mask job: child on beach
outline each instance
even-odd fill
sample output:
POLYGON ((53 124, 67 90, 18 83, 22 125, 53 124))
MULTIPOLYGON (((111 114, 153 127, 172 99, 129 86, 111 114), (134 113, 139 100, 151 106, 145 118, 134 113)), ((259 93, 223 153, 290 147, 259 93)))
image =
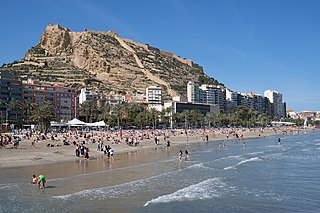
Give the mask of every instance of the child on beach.
POLYGON ((44 175, 39 175, 37 180, 37 184, 39 189, 44 188, 45 188, 46 178, 44 175))
POLYGON ((38 183, 37 182, 37 180, 36 175, 32 175, 32 179, 31 183, 34 184, 38 183))

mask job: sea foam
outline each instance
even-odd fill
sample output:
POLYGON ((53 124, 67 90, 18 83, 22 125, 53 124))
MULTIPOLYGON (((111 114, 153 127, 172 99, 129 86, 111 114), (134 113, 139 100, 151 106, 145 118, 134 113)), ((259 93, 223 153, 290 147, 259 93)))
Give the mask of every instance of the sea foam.
POLYGON ((212 178, 196 184, 188 186, 177 191, 171 194, 163 195, 149 201, 144 204, 144 206, 147 206, 152 203, 166 203, 176 201, 189 201, 205 199, 211 199, 216 197, 220 197, 224 192, 225 191, 227 191, 226 185, 227 184, 222 181, 222 178, 212 178))
POLYGON ((224 168, 224 170, 236 169, 236 165, 237 166, 250 162, 255 161, 260 161, 262 160, 258 157, 252 157, 254 158, 246 159, 241 161, 235 165, 227 167, 224 168))

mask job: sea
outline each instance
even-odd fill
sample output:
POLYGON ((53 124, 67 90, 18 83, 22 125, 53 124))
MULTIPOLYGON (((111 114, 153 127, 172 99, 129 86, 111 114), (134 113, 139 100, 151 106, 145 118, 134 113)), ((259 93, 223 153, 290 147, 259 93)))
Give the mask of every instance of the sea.
MULTIPOLYGON (((168 149, 160 145, 151 150, 132 152, 114 162, 110 162, 106 159, 93 159, 89 161, 76 161, 66 165, 60 164, 62 170, 72 166, 83 172, 61 177, 48 178, 46 189, 38 190, 35 186, 25 180, 20 173, 14 172, 18 177, 11 178, 7 176, 0 181, 0 212, 113 212, 117 213, 164 212, 176 213, 201 212, 237 212, 242 213, 255 212, 289 212, 320 212, 320 131, 314 131, 291 135, 281 135, 241 141, 235 140, 208 142, 198 142, 194 144, 186 144, 168 149), (187 149, 191 160, 178 160, 178 152, 180 148, 183 152, 187 149), (88 168, 103 164, 100 168, 89 172, 88 168), (116 165, 122 160, 129 163, 116 165)), ((14 174, 9 170, 0 170, 9 174, 14 174)))

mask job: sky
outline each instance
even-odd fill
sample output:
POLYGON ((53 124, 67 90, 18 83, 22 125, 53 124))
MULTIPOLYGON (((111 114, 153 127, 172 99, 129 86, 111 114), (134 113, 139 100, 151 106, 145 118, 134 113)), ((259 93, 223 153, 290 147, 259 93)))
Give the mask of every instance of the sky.
POLYGON ((37 44, 47 25, 59 23, 62 27, 66 27, 73 31, 82 31, 86 29, 104 31, 112 30, 118 32, 121 38, 129 38, 140 43, 144 43, 192 60, 202 66, 207 74, 234 91, 261 94, 268 89, 281 92, 288 108, 298 111, 320 111, 320 1, 316 0, 172 0, 80 0, 76 1, 64 0, 31 0, 27 1, 11 0, 0 3, 2 9, 0 15, 1 30, 0 49, 0 65, 22 59, 29 48, 37 44))

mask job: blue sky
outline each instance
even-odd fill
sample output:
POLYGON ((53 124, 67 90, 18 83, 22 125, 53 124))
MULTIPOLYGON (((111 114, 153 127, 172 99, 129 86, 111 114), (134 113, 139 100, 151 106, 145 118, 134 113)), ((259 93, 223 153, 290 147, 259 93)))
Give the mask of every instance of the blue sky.
POLYGON ((102 0, 80 1, 56 0, 31 0, 27 1, 9 0, 0 3, 2 9, 0 15, 1 24, 0 55, 0 64, 9 63, 17 59, 21 59, 29 48, 37 44, 47 24, 53 24, 57 23, 74 31, 81 31, 85 29, 104 31, 113 30, 119 33, 120 37, 132 39, 139 42, 148 44, 190 59, 204 67, 205 72, 235 91, 263 94, 264 90, 271 89, 281 92, 288 107, 298 111, 307 110, 320 111, 320 26, 320 1, 316 0, 173 0, 126 0, 102 0))

